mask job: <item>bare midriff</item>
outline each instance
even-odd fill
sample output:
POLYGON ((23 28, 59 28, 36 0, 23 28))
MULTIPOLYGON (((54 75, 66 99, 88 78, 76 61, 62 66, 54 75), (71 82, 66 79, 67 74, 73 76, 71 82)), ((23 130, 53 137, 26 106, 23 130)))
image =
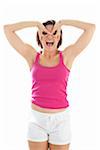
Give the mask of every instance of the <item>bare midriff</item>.
POLYGON ((67 109, 67 108, 54 109, 42 108, 32 103, 31 107, 33 107, 31 108, 40 112, 49 113, 54 113, 61 112, 67 109))

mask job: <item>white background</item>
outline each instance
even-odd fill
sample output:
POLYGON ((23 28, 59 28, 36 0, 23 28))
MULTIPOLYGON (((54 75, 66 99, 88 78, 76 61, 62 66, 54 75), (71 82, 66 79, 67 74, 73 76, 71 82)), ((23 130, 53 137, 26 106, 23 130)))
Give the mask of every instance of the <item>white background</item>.
MULTIPOLYGON (((70 150, 100 150, 99 139, 99 124, 99 103, 97 93, 99 93, 99 70, 99 51, 99 34, 100 30, 99 17, 99 7, 98 1, 94 0, 93 1, 89 0, 79 1, 80 0, 72 1, 68 2, 67 0, 56 1, 52 0, 48 1, 45 0, 41 1, 38 0, 34 1, 17 1, 9 1, 2 1, 0 5, 0 24, 1 28, 0 37, 0 62, 1 60, 0 67, 1 74, 0 89, 1 89, 0 98, 0 149, 5 150, 28 150, 28 147, 26 137, 27 130, 28 114, 30 110, 31 88, 31 78, 28 65, 26 61, 9 43, 6 38, 3 31, 3 25, 6 24, 16 23, 22 21, 30 21, 34 20, 42 22, 52 19, 57 21, 63 19, 74 19, 78 20, 92 23, 96 24, 96 30, 92 39, 88 46, 84 50, 81 54, 77 56, 73 64, 70 75, 69 79, 68 90, 68 99, 70 104, 72 137, 72 140, 70 150)), ((63 45, 58 49, 62 50, 71 43, 76 41, 82 31, 77 28, 67 26, 63 28, 63 45)), ((30 44, 38 50, 36 51, 40 51, 40 49, 37 45, 35 37, 37 28, 26 28, 16 32, 20 36, 22 40, 30 44)))

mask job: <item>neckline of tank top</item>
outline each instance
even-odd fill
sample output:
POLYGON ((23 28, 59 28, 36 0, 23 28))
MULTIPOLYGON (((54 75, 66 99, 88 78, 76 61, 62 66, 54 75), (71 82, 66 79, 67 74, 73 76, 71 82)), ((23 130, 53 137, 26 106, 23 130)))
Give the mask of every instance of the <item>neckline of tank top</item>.
MULTIPOLYGON (((39 63, 39 57, 42 52, 42 51, 38 52, 37 52, 39 56, 38 57, 37 63, 41 68, 52 69, 59 67, 61 63, 61 56, 60 58, 61 51, 59 51, 59 63, 55 66, 47 67, 49 66, 44 66, 39 63)), ((62 60, 62 62, 64 67, 70 72, 70 69, 66 66, 65 65, 63 62, 62 60)))

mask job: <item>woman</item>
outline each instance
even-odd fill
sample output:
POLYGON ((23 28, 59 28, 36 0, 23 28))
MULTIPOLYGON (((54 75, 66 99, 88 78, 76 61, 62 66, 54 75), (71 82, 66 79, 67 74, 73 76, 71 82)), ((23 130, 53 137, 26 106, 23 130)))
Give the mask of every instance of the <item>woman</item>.
POLYGON ((31 104, 32 102, 31 117, 28 129, 28 142, 30 150, 48 150, 48 143, 51 150, 69 150, 69 148, 71 141, 70 119, 69 110, 69 103, 67 99, 67 92, 66 94, 67 84, 72 64, 77 55, 79 55, 86 47, 90 41, 92 37, 95 30, 95 25, 90 23, 83 22, 75 20, 61 20, 56 23, 53 19, 48 21, 41 24, 40 22, 36 21, 25 22, 21 22, 13 24, 4 25, 4 31, 7 38, 10 43, 17 51, 19 53, 24 57, 27 62, 29 66, 32 77, 32 95, 31 104), (62 51, 58 50, 62 43, 62 31, 61 27, 64 25, 69 26, 73 26, 84 30, 84 31, 77 41, 73 44, 72 44, 67 47, 62 51), (42 48, 41 52, 37 52, 35 48, 28 44, 23 42, 17 35, 15 32, 16 31, 28 27, 38 27, 37 35, 37 39, 38 45, 42 48))

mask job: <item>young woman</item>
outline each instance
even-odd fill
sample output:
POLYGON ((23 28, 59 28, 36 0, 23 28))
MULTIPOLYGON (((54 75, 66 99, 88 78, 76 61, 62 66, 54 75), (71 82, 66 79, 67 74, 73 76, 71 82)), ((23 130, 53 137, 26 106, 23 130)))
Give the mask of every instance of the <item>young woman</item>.
POLYGON ((32 77, 32 94, 31 105, 32 103, 31 112, 31 118, 29 123, 28 134, 27 133, 28 138, 28 142, 30 150, 48 150, 48 143, 51 150, 69 150, 69 148, 71 141, 70 119, 69 110, 69 103, 67 99, 67 91, 66 93, 68 79, 74 59, 84 50, 89 43, 92 37, 95 30, 95 24, 74 20, 61 20, 56 23, 54 20, 50 20, 41 24, 40 22, 36 21, 25 22, 21 22, 13 24, 4 25, 4 31, 7 38, 9 42, 17 51, 19 53, 24 57, 28 64, 32 77), (63 25, 68 26, 73 26, 81 29, 84 31, 77 41, 67 47, 63 50, 59 51, 58 49, 62 43, 62 30, 61 28, 63 25), (40 52, 37 52, 35 48, 28 44, 22 41, 15 32, 16 31, 27 27, 37 27, 38 29, 36 37, 38 44, 41 48, 40 52))

